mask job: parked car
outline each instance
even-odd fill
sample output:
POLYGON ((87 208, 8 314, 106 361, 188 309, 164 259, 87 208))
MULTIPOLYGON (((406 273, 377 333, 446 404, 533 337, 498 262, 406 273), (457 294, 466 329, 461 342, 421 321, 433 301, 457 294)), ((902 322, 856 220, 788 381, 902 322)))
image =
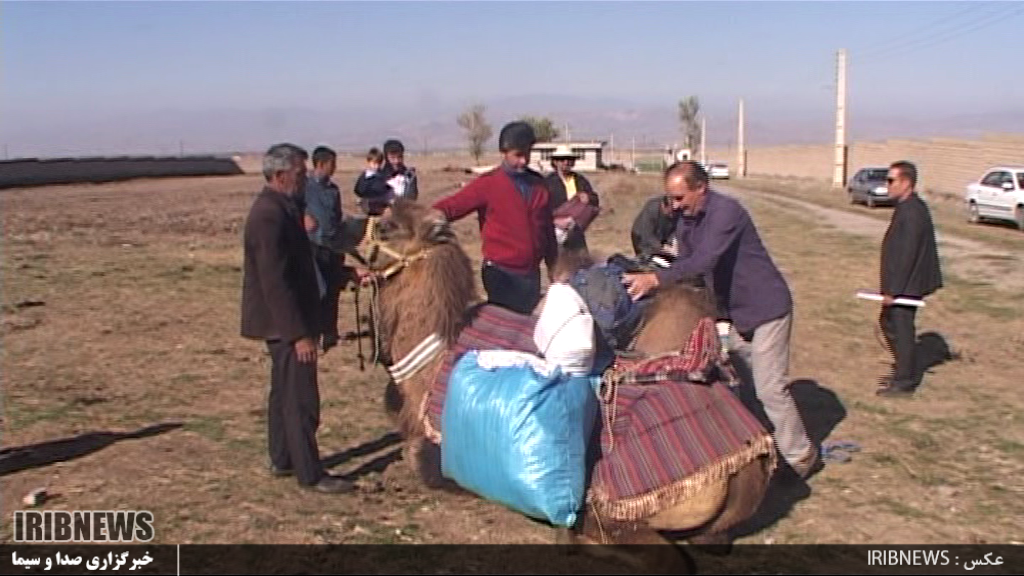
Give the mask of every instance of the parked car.
POLYGON ((724 163, 708 163, 707 170, 709 178, 714 179, 729 179, 730 175, 728 165, 724 163))
POLYGON ((888 167, 866 167, 857 171, 846 187, 851 204, 863 203, 870 208, 881 205, 894 205, 894 200, 888 195, 887 181, 888 167))
POLYGON ((969 222, 979 223, 985 220, 996 220, 1014 222, 1020 230, 1024 231, 1024 167, 1016 166, 1001 166, 988 169, 978 182, 968 185, 966 189, 966 200, 969 222))

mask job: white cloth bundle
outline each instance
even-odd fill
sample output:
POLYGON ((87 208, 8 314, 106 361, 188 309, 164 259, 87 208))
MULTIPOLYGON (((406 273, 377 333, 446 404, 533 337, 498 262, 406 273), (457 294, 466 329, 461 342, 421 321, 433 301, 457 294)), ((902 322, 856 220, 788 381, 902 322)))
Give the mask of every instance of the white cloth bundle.
POLYGON ((550 363, 560 366, 565 373, 572 375, 589 375, 593 367, 594 353, 594 322, 584 301, 572 287, 565 283, 554 283, 549 286, 543 306, 534 331, 534 341, 544 358, 550 363))

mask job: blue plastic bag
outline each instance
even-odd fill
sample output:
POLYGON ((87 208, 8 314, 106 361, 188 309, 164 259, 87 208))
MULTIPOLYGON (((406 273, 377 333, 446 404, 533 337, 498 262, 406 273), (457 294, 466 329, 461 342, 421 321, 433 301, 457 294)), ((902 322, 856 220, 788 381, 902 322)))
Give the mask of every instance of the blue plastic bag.
POLYGON ((523 353, 500 351, 497 355, 518 363, 505 366, 490 366, 486 360, 495 358, 495 351, 483 352, 486 368, 480 365, 481 354, 474 350, 463 355, 452 370, 443 409, 441 457, 443 474, 468 490, 534 518, 559 526, 573 526, 585 500, 586 458, 587 444, 598 413, 598 405, 591 377, 565 375, 555 366, 548 372, 534 368, 530 361, 542 367, 547 365, 538 357, 523 353))

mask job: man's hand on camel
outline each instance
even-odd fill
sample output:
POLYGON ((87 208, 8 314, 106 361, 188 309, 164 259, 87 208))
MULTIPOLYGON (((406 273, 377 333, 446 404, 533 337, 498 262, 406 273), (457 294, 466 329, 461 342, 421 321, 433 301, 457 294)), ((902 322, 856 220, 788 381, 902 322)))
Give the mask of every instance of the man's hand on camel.
POLYGON ((644 273, 640 274, 625 274, 623 277, 623 283, 628 287, 627 291, 634 301, 639 300, 658 287, 660 283, 656 274, 650 273, 644 273))

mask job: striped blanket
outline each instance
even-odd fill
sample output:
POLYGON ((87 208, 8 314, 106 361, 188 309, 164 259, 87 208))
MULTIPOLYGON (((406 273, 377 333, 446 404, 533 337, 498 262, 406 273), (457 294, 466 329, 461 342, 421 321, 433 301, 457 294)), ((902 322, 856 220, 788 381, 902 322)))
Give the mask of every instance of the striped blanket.
POLYGON ((446 354, 441 368, 425 401, 423 421, 428 439, 435 443, 441 443, 441 417, 450 374, 455 364, 464 353, 472 349, 485 350, 512 350, 540 354, 532 337, 537 319, 531 316, 520 314, 495 305, 485 304, 476 309, 466 328, 462 330, 456 343, 446 354))
POLYGON ((714 322, 711 318, 703 318, 694 329, 688 341, 681 351, 636 359, 618 357, 611 368, 604 374, 606 381, 613 381, 618 384, 653 383, 670 380, 705 383, 721 381, 733 386, 736 381, 732 367, 722 355, 714 322))
POLYGON ((640 360, 619 359, 605 375, 602 390, 601 454, 594 468, 588 500, 602 514, 617 520, 629 521, 642 520, 671 507, 713 482, 724 479, 762 455, 774 459, 774 448, 771 436, 722 381, 732 377, 732 370, 721 358, 713 320, 705 319, 696 327, 682 352, 640 360))

